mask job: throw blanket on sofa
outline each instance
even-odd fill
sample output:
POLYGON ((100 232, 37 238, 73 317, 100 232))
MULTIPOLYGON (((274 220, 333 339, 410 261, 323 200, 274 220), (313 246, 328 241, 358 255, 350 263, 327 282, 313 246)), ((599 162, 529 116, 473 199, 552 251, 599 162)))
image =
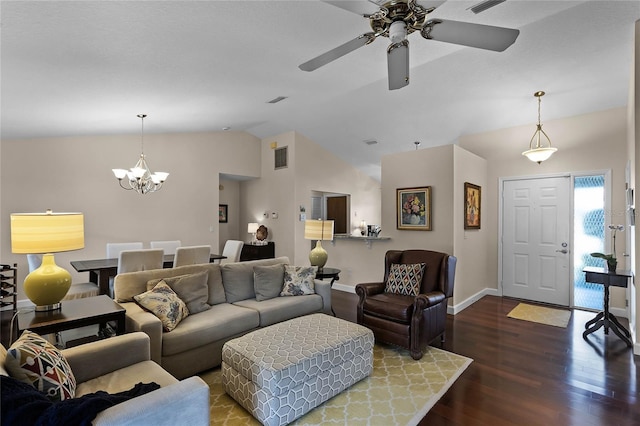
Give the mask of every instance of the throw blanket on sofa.
POLYGON ((114 394, 110 394, 100 391, 77 398, 69 399, 58 402, 53 402, 31 385, 19 381, 8 376, 0 375, 1 386, 0 391, 1 422, 2 426, 25 425, 52 425, 90 425, 99 412, 117 404, 160 388, 157 383, 138 383, 130 390, 114 394))

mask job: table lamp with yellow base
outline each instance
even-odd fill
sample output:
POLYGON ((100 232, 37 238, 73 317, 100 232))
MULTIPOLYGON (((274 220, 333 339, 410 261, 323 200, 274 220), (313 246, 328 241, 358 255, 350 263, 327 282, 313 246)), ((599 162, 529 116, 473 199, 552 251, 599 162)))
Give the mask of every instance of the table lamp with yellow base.
POLYGON ((61 308, 60 301, 65 297, 71 285, 71 274, 66 270, 56 265, 53 253, 80 249, 84 247, 84 229, 82 213, 54 213, 49 210, 44 213, 17 213, 11 214, 11 240, 12 252, 18 254, 43 254, 41 266, 30 273, 24 280, 24 288, 26 296, 36 305, 36 311, 47 311, 61 308))
POLYGON ((304 239, 317 240, 315 248, 312 249, 309 255, 310 263, 313 266, 317 266, 320 272, 328 260, 328 255, 326 251, 322 246, 321 240, 333 240, 334 220, 309 220, 305 222, 305 226, 304 239))

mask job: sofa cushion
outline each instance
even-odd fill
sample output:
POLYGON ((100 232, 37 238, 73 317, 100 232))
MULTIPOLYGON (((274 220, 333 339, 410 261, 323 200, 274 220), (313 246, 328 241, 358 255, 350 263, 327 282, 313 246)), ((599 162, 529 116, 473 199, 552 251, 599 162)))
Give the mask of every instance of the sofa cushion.
POLYGON ((152 289, 144 293, 134 296, 134 300, 140 305, 151 312, 159 318, 162 322, 164 331, 169 332, 173 330, 181 321, 189 315, 189 312, 186 305, 171 288, 171 287, 162 280, 152 289))
POLYGON ((284 284, 280 296, 293 296, 315 294, 314 281, 317 270, 317 266, 306 267, 285 265, 284 278, 284 284))
POLYGON ((265 259, 243 262, 225 264, 221 266, 222 278, 227 303, 233 303, 240 300, 251 299, 255 299, 255 294, 253 278, 253 268, 256 266, 266 266, 278 264, 285 264, 289 261, 287 257, 278 257, 280 258, 265 259))
POLYGON ((125 273, 116 275, 114 282, 115 301, 119 303, 126 302, 133 302, 133 296, 140 294, 147 291, 147 281, 154 279, 160 279, 201 272, 208 271, 208 282, 207 282, 209 294, 208 304, 213 305, 226 302, 225 291, 222 282, 222 278, 219 264, 199 264, 197 265, 187 265, 174 268, 169 268, 125 273))
POLYGON ((262 301, 258 301, 255 299, 244 300, 235 303, 235 305, 255 310, 259 313, 259 323, 260 327, 264 327, 287 320, 292 318, 322 311, 323 307, 323 300, 321 296, 315 294, 295 297, 280 297, 262 301))
POLYGON ((30 384, 36 389, 44 393, 51 401, 59 401, 74 398, 76 389, 76 380, 67 361, 59 350, 41 336, 26 329, 17 341, 13 343, 7 352, 5 366, 10 376, 22 382, 30 384))
POLYGON ((102 390, 111 394, 123 391, 132 388, 137 382, 149 383, 153 382, 163 387, 179 382, 178 380, 158 364, 150 360, 147 360, 121 368, 112 372, 78 384, 76 393, 76 397, 81 396, 102 390))
POLYGON ((233 303, 240 300, 255 298, 253 275, 253 266, 244 262, 240 262, 236 263, 223 264, 221 268, 227 303, 233 303))
POLYGON ((131 389, 115 394, 109 394, 103 391, 85 395, 79 398, 73 398, 61 401, 51 401, 44 394, 27 384, 7 376, 0 377, 1 385, 0 395, 2 396, 2 425, 25 425, 29 424, 48 425, 89 425, 98 413, 117 404, 158 389, 159 385, 152 383, 138 383, 131 389))
POLYGON ((254 268, 254 288, 256 300, 261 301, 271 299, 279 296, 282 290, 284 281, 284 267, 281 263, 277 265, 263 266, 256 265, 254 268))
POLYGON ((416 296, 420 290, 420 286, 425 268, 425 263, 419 263, 415 264, 391 264, 389 275, 385 284, 385 292, 390 293, 412 296, 416 296))
POLYGON ((210 309, 211 306, 207 303, 209 295, 207 283, 208 277, 208 272, 207 270, 198 273, 181 275, 173 277, 161 279, 154 279, 147 282, 147 290, 152 290, 162 279, 170 287, 187 306, 190 315, 210 309))
POLYGON ((260 323, 259 314, 255 310, 229 304, 219 304, 204 312, 190 316, 180 323, 180 326, 170 333, 163 334, 162 343, 162 357, 174 355, 202 346, 208 343, 222 340, 258 327, 260 323))

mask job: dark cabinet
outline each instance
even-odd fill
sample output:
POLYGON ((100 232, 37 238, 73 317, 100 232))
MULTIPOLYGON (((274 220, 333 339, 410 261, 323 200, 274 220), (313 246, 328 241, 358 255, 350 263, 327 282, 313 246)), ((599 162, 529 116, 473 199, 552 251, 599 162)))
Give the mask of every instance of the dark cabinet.
POLYGON ((240 261, 246 261, 263 259, 274 258, 275 256, 275 247, 274 242, 269 242, 265 245, 244 244, 241 253, 240 257, 240 261))

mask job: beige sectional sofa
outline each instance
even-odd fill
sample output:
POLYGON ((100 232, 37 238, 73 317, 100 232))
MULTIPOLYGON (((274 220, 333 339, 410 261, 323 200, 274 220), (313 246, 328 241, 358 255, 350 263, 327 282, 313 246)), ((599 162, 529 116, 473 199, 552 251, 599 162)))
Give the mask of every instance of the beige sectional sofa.
MULTIPOLYGON (((209 425, 209 386, 198 376, 178 380, 150 359, 149 346, 149 338, 143 333, 131 333, 81 345, 61 351, 64 358, 68 363, 77 383, 75 398, 99 391, 103 391, 112 394, 128 390, 140 382, 147 383, 153 382, 159 384, 160 388, 148 393, 136 397, 101 411, 93 421, 92 425, 151 425, 170 424, 209 425)), ((0 344, 0 375, 8 375, 5 365, 7 350, 0 344)))
MULTIPOLYGON (((304 315, 320 312, 331 314, 331 285, 327 282, 315 281, 315 294, 295 296, 274 296, 273 290, 279 283, 272 283, 265 282, 265 274, 254 283, 254 267, 290 264, 287 256, 278 258, 225 264, 204 264, 120 274, 115 277, 114 284, 115 299, 126 309, 126 332, 141 331, 149 335, 151 342, 151 358, 177 378, 184 378, 220 365, 222 360, 222 346, 229 340, 243 335, 250 331, 304 315), (207 303, 211 308, 185 317, 171 332, 164 332, 162 323, 154 314, 142 308, 133 300, 134 296, 148 291, 148 281, 200 273, 207 271, 206 281, 207 303), (271 290, 271 296, 265 296, 271 290)), ((270 268, 257 268, 257 272, 270 268)))

